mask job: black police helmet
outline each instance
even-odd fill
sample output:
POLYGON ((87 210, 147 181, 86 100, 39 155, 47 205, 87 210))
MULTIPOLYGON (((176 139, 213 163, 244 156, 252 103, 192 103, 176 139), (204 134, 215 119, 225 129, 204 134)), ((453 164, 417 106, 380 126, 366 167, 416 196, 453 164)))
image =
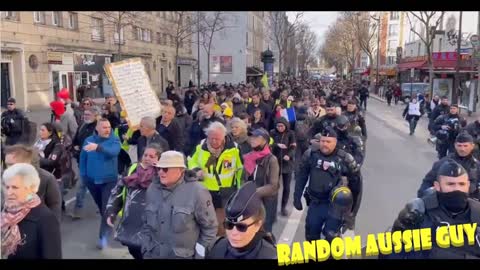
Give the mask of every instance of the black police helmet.
POLYGON ((337 117, 336 122, 336 126, 338 130, 346 130, 348 128, 350 123, 347 117, 343 115, 337 117))
POLYGON ((464 167, 452 159, 446 159, 441 165, 438 171, 438 176, 458 177, 467 173, 467 172, 464 167))
POLYGON ((351 209, 353 205, 353 196, 351 191, 348 187, 342 186, 333 189, 330 197, 330 201, 333 208, 338 211, 345 213, 351 210, 351 209))

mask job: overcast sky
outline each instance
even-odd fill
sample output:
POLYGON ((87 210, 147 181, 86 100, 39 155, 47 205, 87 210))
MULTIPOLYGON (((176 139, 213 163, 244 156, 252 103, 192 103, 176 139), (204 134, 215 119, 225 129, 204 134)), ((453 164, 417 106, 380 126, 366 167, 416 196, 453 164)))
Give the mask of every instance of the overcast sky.
MULTIPOLYGON (((328 26, 334 22, 338 16, 338 12, 329 12, 320 11, 316 12, 305 12, 303 17, 303 21, 309 24, 313 31, 317 34, 318 38, 319 46, 323 42, 323 38, 324 34, 328 28, 328 26)), ((290 21, 294 19, 296 12, 287 12, 287 16, 288 16, 290 21)))

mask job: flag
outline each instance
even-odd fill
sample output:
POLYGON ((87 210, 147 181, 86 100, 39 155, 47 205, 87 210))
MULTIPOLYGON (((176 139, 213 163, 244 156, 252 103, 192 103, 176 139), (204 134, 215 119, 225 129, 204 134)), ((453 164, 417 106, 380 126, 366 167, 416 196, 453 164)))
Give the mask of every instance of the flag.
POLYGON ((268 77, 267 73, 264 73, 262 78, 261 81, 263 85, 263 87, 267 89, 268 91, 269 89, 268 77))
POLYGON ((280 110, 280 117, 282 117, 288 120, 288 122, 293 123, 291 122, 296 122, 296 116, 294 107, 290 107, 290 108, 280 110))

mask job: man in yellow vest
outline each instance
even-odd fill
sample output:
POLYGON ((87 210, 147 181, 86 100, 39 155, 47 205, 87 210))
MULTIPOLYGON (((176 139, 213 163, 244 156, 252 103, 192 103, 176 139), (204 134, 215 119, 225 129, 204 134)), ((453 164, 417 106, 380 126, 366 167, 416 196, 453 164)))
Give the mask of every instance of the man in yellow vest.
POLYGON ((130 157, 128 153, 129 149, 128 139, 132 137, 134 131, 131 128, 130 129, 126 120, 126 112, 122 111, 120 114, 121 118, 121 124, 114 129, 114 135, 120 139, 121 144, 121 148, 118 160, 118 174, 122 175, 131 165, 131 161, 130 157))
POLYGON ((218 122, 212 122, 206 130, 207 139, 202 140, 196 149, 193 155, 188 161, 188 168, 193 169, 197 168, 201 169, 200 175, 203 175, 203 185, 209 190, 212 197, 212 202, 215 209, 219 226, 218 228, 217 235, 221 236, 225 235, 225 230, 222 225, 225 218, 225 214, 224 207, 231 194, 233 194, 241 185, 241 178, 243 170, 243 166, 240 156, 239 150, 236 143, 227 134, 227 130, 224 125, 218 122))

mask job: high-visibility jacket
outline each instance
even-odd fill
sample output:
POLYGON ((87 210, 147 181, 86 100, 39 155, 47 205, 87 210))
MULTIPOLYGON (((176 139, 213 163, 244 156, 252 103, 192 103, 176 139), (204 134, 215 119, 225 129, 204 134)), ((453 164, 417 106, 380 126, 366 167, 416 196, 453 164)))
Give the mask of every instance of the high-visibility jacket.
MULTIPOLYGON (((287 100, 287 108, 290 108, 291 106, 292 101, 291 103, 291 101, 287 100)), ((280 99, 276 99, 278 100, 275 100, 275 106, 279 104, 280 104, 281 100, 280 99)))
POLYGON ((219 191, 220 187, 225 188, 232 187, 235 183, 238 189, 241 185, 241 179, 243 168, 239 150, 235 142, 227 136, 224 149, 220 155, 215 166, 211 165, 207 167, 206 164, 212 154, 208 150, 206 140, 203 140, 196 148, 196 150, 192 157, 188 159, 188 168, 191 169, 198 168, 202 169, 204 174, 203 185, 210 191, 219 191))
MULTIPOLYGON (((125 185, 122 190, 122 199, 123 205, 121 210, 118 214, 119 217, 121 217, 123 216, 123 212, 125 205, 126 202, 127 188, 125 185)), ((128 170, 127 176, 130 176, 136 169, 138 165, 138 163, 133 163, 128 170)))
MULTIPOLYGON (((133 130, 129 128, 126 133, 127 137, 127 140, 124 140, 121 146, 121 148, 127 152, 129 151, 128 137, 129 138, 131 138, 133 134, 134 131, 133 130)), ((114 135, 120 138, 119 133, 119 129, 118 127, 114 129, 114 135)))

